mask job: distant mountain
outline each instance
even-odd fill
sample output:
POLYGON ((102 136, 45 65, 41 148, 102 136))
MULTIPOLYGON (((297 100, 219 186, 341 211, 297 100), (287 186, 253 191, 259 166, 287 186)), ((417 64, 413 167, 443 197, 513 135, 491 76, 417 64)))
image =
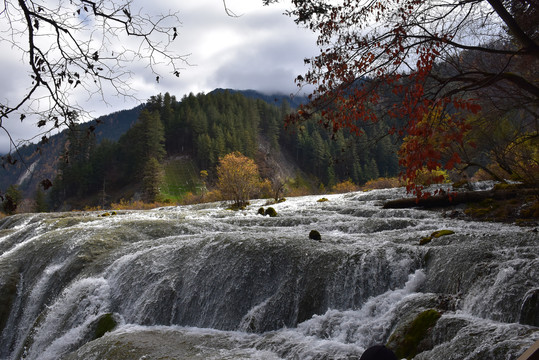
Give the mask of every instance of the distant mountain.
MULTIPOLYGON (((286 115, 308 100, 304 97, 292 97, 281 94, 268 95, 252 90, 216 89, 208 94, 189 94, 179 100, 168 94, 152 97, 149 101, 134 108, 113 113, 81 125, 75 133, 66 131, 54 136, 36 152, 37 144, 20 148, 18 164, 0 170, 0 191, 4 191, 12 184, 18 184, 25 197, 32 197, 41 180, 49 179, 55 183, 49 194, 54 194, 54 208, 69 209, 63 205, 72 200, 77 201, 74 208, 82 208, 86 205, 95 206, 98 200, 104 203, 106 196, 115 201, 140 197, 141 175, 144 171, 149 150, 157 148, 158 157, 166 166, 165 173, 176 179, 189 172, 191 179, 202 170, 208 170, 210 183, 216 179, 215 169, 220 157, 237 150, 257 161, 262 177, 268 178, 278 173, 298 186, 308 182, 315 188, 330 186, 348 179, 359 184, 380 176, 392 176, 398 173, 397 146, 387 136, 380 140, 378 134, 385 131, 386 124, 381 123, 365 128, 361 140, 348 133, 335 134, 319 126, 315 119, 302 124, 301 131, 291 131, 285 127, 286 115), (298 178, 294 175, 300 172, 307 176, 298 178), (60 160, 65 153, 67 161, 60 160), (60 168, 61 176, 57 178, 60 168)), ((170 200, 181 198, 180 187, 186 192, 185 184, 167 182, 173 187, 166 194, 170 200)))
MULTIPOLYGON (((34 144, 26 145, 20 148, 17 154, 12 154, 17 160, 17 164, 4 168, 0 168, 0 191, 5 191, 10 185, 15 184, 22 190, 25 196, 30 196, 35 190, 39 182, 43 179, 53 179, 56 175, 58 161, 64 145, 66 137, 66 129, 61 133, 51 136, 47 144, 40 145, 34 144)), ((93 132, 89 132, 87 136, 95 136, 98 144, 105 139, 115 142, 137 121, 140 111, 144 108, 145 103, 132 109, 119 111, 108 115, 102 116, 92 121, 78 125, 83 132, 92 127, 96 128, 93 132)))
POLYGON ((280 106, 284 100, 289 104, 291 108, 298 108, 299 106, 308 102, 308 98, 305 96, 299 96, 280 94, 273 94, 267 95, 255 90, 242 90, 226 89, 218 88, 209 93, 210 94, 217 92, 223 92, 227 91, 231 93, 239 93, 250 99, 257 99, 262 100, 266 102, 271 105, 280 106))
POLYGON ((126 132, 130 129, 137 120, 140 113, 144 108, 146 104, 142 104, 134 108, 127 110, 123 110, 107 115, 101 117, 88 123, 88 125, 92 125, 96 126, 94 131, 98 143, 105 139, 115 142, 126 132))
MULTIPOLYGON (((5 191, 11 184, 17 184, 27 197, 35 191, 40 179, 53 179, 56 174, 59 157, 66 138, 66 130, 50 137, 48 144, 41 145, 32 144, 21 147, 15 156, 17 160, 17 164, 13 166, 8 166, 4 169, 0 167, 0 191, 5 191)), ((137 120, 140 113, 147 104, 142 104, 134 108, 123 110, 102 116, 92 121, 79 125, 83 131, 92 128, 98 144, 105 139, 115 142, 132 127, 137 120)), ((210 93, 218 93, 227 91, 231 93, 239 93, 250 99, 259 99, 271 105, 279 106, 286 100, 292 109, 308 101, 306 97, 293 97, 282 94, 266 95, 260 92, 253 90, 215 89, 210 93)))

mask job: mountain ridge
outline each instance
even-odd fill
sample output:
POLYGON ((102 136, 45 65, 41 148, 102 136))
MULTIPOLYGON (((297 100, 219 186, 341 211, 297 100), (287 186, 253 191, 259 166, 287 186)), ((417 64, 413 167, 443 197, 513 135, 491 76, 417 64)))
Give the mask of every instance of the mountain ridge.
MULTIPOLYGON (((31 196, 42 178, 52 179, 55 175, 59 157, 62 150, 61 147, 66 138, 67 128, 62 131, 50 137, 47 144, 31 144, 22 146, 14 156, 17 161, 16 165, 9 165, 4 168, 0 177, 0 193, 4 193, 11 184, 17 184, 25 196, 31 196), (49 165, 43 170, 36 165, 36 156, 41 157, 39 164, 49 165)), ((85 123, 77 124, 81 129, 95 128, 92 132, 95 136, 98 144, 105 140, 115 142, 132 127, 137 120, 140 113, 148 104, 144 103, 129 109, 124 109, 104 115, 85 123)), ((285 100, 289 101, 290 107, 294 108, 308 100, 305 96, 290 102, 291 97, 280 93, 269 95, 252 89, 244 90, 217 88, 207 94, 223 92, 239 93, 248 98, 262 100, 269 104, 273 102, 279 105, 285 100)))
MULTIPOLYGON (((50 138, 48 144, 41 146, 39 154, 35 151, 36 144, 20 150, 24 160, 6 170, 0 180, 0 191, 5 192, 10 185, 18 183, 25 198, 32 199, 42 179, 52 180, 53 208, 71 209, 64 206, 65 201, 76 201, 76 209, 95 205, 100 193, 114 194, 109 201, 140 198, 142 182, 146 173, 146 162, 152 157, 164 166, 168 159, 182 157, 190 160, 184 163, 194 169, 196 177, 189 179, 200 185, 199 171, 207 170, 209 183, 216 183, 216 169, 220 158, 229 153, 237 151, 255 160, 264 179, 271 179, 278 173, 281 180, 294 182, 309 191, 331 187, 342 181, 352 180, 356 185, 381 176, 394 176, 399 171, 395 145, 387 137, 378 141, 376 133, 386 130, 383 123, 367 127, 361 139, 346 133, 334 133, 320 126, 316 117, 304 123, 287 126, 286 119, 296 105, 307 100, 296 98, 292 105, 286 95, 278 94, 271 96, 251 90, 216 89, 208 94, 185 95, 179 100, 169 94, 152 96, 147 102, 134 108, 106 115, 50 138), (295 179, 297 174, 302 174, 301 179, 295 179)), ((167 201, 179 201, 184 195, 169 186, 167 201)), ((198 193, 200 186, 192 186, 184 192, 198 193)), ((180 175, 175 164, 169 168, 180 175)), ((176 175, 168 173, 168 179, 176 175)))

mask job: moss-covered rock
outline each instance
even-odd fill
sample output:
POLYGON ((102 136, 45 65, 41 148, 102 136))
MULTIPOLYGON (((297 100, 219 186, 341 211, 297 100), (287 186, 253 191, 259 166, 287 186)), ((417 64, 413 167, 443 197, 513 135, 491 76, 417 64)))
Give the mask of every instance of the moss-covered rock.
POLYGON ((431 235, 431 237, 436 238, 438 238, 442 236, 445 236, 454 234, 455 232, 451 230, 440 230, 433 232, 431 235))
POLYGON ((322 202, 326 202, 330 200, 328 199, 324 197, 316 201, 321 203, 322 202))
POLYGON ((111 331, 117 326, 117 322, 116 321, 111 313, 107 313, 100 317, 97 322, 94 334, 95 338, 96 339, 101 337, 106 333, 111 331))
POLYGON ((400 359, 404 358, 411 359, 421 351, 421 344, 424 339, 426 339, 429 332, 436 324, 441 315, 441 313, 434 309, 429 309, 419 314, 406 326, 402 329, 395 331, 391 336, 388 342, 387 347, 393 350, 398 358, 400 359))
POLYGON ((317 241, 321 241, 321 234, 316 230, 311 230, 309 234, 309 239, 315 240, 317 241))
POLYGON ((419 242, 419 245, 424 245, 430 243, 434 238, 438 238, 444 236, 450 235, 455 233, 454 231, 450 230, 439 230, 434 232, 429 236, 421 238, 419 242))
POLYGON ((250 202, 243 202, 239 203, 235 203, 231 205, 231 206, 227 208, 227 210, 236 211, 241 211, 246 209, 246 207, 250 205, 250 202))
POLYGON ((262 207, 259 208, 257 213, 260 215, 264 216, 265 214, 265 209, 262 207))
POLYGON ((275 217, 277 216, 277 212, 276 211, 273 207, 268 207, 265 211, 265 213, 264 214, 269 216, 271 217, 275 217))

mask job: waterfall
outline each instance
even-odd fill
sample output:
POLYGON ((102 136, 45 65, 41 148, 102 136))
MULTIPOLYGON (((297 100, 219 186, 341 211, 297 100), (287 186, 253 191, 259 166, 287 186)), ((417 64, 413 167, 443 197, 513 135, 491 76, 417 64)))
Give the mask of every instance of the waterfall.
POLYGON ((256 211, 265 201, 256 199, 245 211, 228 211, 220 203, 163 208, 147 211, 120 211, 110 216, 96 212, 17 215, 0 220, 0 359, 109 359, 170 357, 200 359, 358 359, 369 345, 395 342, 424 311, 435 311, 439 318, 427 331, 417 350, 416 359, 447 359, 450 354, 460 354, 458 359, 515 359, 538 338, 539 241, 536 233, 513 225, 485 223, 443 218, 440 213, 409 209, 382 210, 382 201, 405 195, 402 188, 326 196, 330 201, 320 202, 316 196, 292 198, 274 206, 278 217, 261 216, 256 211), (441 228, 455 231, 452 235, 438 238, 421 247, 418 240, 441 228), (320 231, 322 241, 309 240, 310 229, 320 231))

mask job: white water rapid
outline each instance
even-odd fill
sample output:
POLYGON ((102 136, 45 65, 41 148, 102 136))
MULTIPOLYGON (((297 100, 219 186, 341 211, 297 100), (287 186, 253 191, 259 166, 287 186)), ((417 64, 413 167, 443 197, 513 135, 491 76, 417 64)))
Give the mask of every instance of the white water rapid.
POLYGON ((368 346, 383 343, 398 348, 403 337, 415 331, 427 314, 434 315, 434 321, 424 328, 410 358, 422 360, 477 359, 514 360, 539 338, 539 236, 533 229, 504 224, 475 222, 442 217, 441 212, 407 209, 383 210, 382 202, 405 195, 402 189, 324 196, 330 201, 318 202, 321 196, 294 197, 273 206, 278 217, 261 216, 257 212, 265 201, 256 199, 245 211, 228 211, 218 204, 171 207, 146 211, 121 211, 108 217, 101 212, 16 215, 0 220, 0 360, 120 359, 358 359, 368 346), (455 232, 420 246, 419 240, 437 230, 451 230, 455 232), (320 231, 322 241, 309 240, 310 230, 320 231))

